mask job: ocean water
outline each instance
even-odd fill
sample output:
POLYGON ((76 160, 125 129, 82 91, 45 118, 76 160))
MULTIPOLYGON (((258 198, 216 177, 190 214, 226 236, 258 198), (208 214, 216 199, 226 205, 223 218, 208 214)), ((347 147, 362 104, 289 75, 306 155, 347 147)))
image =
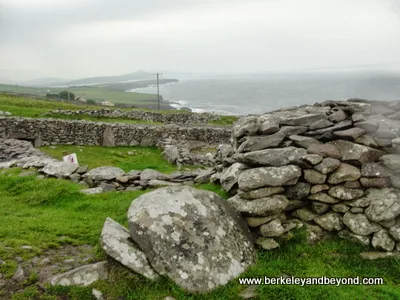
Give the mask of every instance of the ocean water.
MULTIPOLYGON (((188 107, 197 112, 213 112, 224 115, 236 115, 259 114, 280 108, 325 101, 326 100, 345 100, 349 98, 361 98, 375 100, 400 100, 400 73, 314 73, 304 74, 285 74, 254 76, 226 76, 191 79, 179 79, 181 82, 160 86, 160 93, 165 100, 169 100, 175 108, 188 107)), ((131 91, 145 93, 156 93, 156 87, 148 87, 131 91)))

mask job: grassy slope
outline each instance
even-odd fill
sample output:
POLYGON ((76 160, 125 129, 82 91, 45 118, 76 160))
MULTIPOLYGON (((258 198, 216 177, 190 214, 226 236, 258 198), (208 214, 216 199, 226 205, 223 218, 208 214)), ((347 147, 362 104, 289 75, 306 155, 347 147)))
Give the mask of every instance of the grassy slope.
MULTIPOLYGON (((16 268, 14 257, 19 255, 26 259, 38 254, 45 249, 67 243, 97 245, 97 259, 107 258, 98 246, 98 240, 104 220, 108 216, 126 225, 126 213, 131 201, 144 192, 120 193, 109 193, 101 195, 83 195, 78 192, 79 186, 69 182, 54 179, 38 180, 33 177, 17 178, 18 170, 10 170, 12 176, 0 175, 0 223, 0 256, 7 264, 0 266, 0 272, 5 274, 8 279, 16 268), (30 245, 34 247, 34 252, 28 252, 18 249, 22 245, 30 245), (13 247, 13 252, 4 247, 13 247)), ((358 255, 364 248, 339 239, 332 239, 313 246, 304 243, 305 231, 298 231, 293 238, 283 243, 281 249, 258 252, 258 263, 240 277, 278 277, 284 274, 297 277, 316 276, 343 277, 383 277, 386 285, 378 286, 288 286, 284 285, 268 286, 258 286, 259 299, 399 299, 400 295, 400 264, 398 260, 364 261, 358 255)), ((128 271, 128 270, 114 262, 109 280, 98 282, 87 288, 71 287, 49 287, 42 299, 55 299, 62 296, 68 299, 91 299, 91 289, 94 287, 102 291, 108 299, 116 299, 121 296, 127 299, 160 299, 170 295, 178 299, 239 299, 238 293, 246 288, 234 280, 227 285, 205 295, 190 295, 166 279, 153 283, 128 271)), ((39 289, 33 285, 21 293, 15 294, 14 299, 35 299, 34 295, 39 295, 39 289)), ((203 185, 201 188, 217 191, 226 198, 216 185, 203 185)))

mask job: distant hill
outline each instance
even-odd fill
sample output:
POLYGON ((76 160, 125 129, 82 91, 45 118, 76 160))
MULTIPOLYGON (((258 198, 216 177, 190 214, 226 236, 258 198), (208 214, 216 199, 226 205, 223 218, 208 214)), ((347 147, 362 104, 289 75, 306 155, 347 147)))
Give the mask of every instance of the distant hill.
POLYGON ((75 80, 70 81, 65 83, 71 85, 79 85, 88 84, 86 85, 95 84, 100 84, 117 82, 133 80, 145 80, 154 79, 154 74, 143 71, 137 71, 135 72, 117 76, 108 76, 92 77, 75 80))

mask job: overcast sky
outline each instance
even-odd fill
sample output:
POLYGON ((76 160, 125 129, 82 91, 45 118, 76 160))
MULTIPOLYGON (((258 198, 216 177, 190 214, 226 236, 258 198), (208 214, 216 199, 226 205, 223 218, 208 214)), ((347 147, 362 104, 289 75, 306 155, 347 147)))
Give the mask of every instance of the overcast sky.
POLYGON ((400 68, 400 0, 139 0, 0 0, 0 69, 25 70, 27 74, 68 78, 129 73, 136 70, 216 73, 221 72, 261 72, 366 65, 377 65, 383 68, 400 68))

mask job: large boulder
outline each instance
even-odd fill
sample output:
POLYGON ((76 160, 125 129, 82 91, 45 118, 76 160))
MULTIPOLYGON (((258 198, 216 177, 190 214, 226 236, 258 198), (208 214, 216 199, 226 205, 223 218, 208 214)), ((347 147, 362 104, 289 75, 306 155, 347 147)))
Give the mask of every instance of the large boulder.
POLYGON ((381 151, 370 147, 369 147, 353 143, 353 142, 341 140, 337 140, 327 143, 334 146, 339 150, 340 154, 340 159, 343 161, 357 162, 361 164, 365 163, 374 162, 378 161, 380 157, 385 153, 381 151))
POLYGON ((50 162, 40 171, 47 175, 52 176, 59 178, 65 178, 71 175, 77 170, 79 166, 76 164, 74 164, 66 162, 50 162))
POLYGON ((255 262, 255 252, 251 236, 247 226, 238 213, 224 200, 213 192, 187 187, 165 187, 140 196, 132 202, 128 212, 128 225, 130 234, 132 238, 144 252, 154 270, 161 275, 167 276, 181 287, 191 292, 207 292, 227 283, 232 279, 237 277, 255 262))
POLYGON ((267 186, 277 187, 287 185, 292 185, 296 184, 301 175, 301 170, 298 166, 288 165, 290 166, 274 167, 263 167, 246 170, 240 173, 238 180, 239 188, 244 191, 248 191, 256 189, 267 186))
POLYGON ((91 170, 82 176, 84 178, 88 178, 95 181, 112 180, 116 178, 116 177, 120 177, 125 175, 125 172, 121 169, 117 167, 107 166, 102 166, 104 167, 99 167, 91 170))
POLYGON ((131 240, 128 230, 124 227, 110 218, 107 218, 103 227, 100 239, 100 243, 104 251, 110 256, 128 268, 152 280, 158 279, 159 275, 152 269, 145 255, 131 240))
POLYGON ((302 158, 308 153, 305 149, 293 147, 285 147, 287 148, 272 149, 268 149, 250 152, 242 154, 236 154, 234 157, 237 161, 245 164, 263 166, 272 166, 277 167, 290 164, 300 164, 302 158))

